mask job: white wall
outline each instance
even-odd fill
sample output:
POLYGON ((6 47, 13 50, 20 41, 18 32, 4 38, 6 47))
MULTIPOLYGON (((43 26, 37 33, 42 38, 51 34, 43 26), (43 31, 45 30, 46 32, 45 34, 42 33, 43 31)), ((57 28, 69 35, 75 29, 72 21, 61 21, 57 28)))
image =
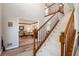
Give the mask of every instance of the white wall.
POLYGON ((33 28, 34 30, 33 25, 29 25, 23 24, 19 24, 19 26, 24 26, 24 31, 29 32, 33 32, 33 28))
POLYGON ((75 3, 74 6, 75 9, 74 14, 74 20, 76 32, 76 36, 75 39, 73 52, 74 54, 73 55, 77 52, 78 44, 78 40, 77 35, 78 37, 77 32, 79 32, 79 4, 77 3, 75 3))
POLYGON ((0 5, 0 50, 1 48, 1 3, 0 5))
MULTIPOLYGON (((6 47, 6 49, 15 48, 15 47, 18 47, 18 44, 17 43, 18 43, 18 37, 17 37, 17 32, 16 31, 17 31, 17 24, 16 23, 18 22, 15 23, 13 24, 16 24, 16 26, 14 28, 11 28, 9 29, 8 27, 7 24, 9 20, 13 22, 15 22, 17 19, 16 19, 17 17, 25 17, 25 18, 36 18, 37 20, 40 20, 40 23, 43 23, 44 20, 45 13, 44 13, 44 4, 22 4, 20 3, 20 4, 19 3, 17 4, 15 3, 15 4, 14 3, 10 3, 10 4, 8 3, 8 4, 6 3, 6 4, 2 4, 2 11, 3 11, 2 19, 3 19, 3 38, 5 42, 5 47, 6 47), (12 43, 12 45, 8 47, 8 45, 9 43, 12 43), (11 31, 13 29, 14 31, 11 31), (16 34, 16 37, 15 34, 16 34), (11 29, 11 30, 10 29, 11 29), (10 31, 9 31, 10 30, 10 31)), ((40 24, 41 25, 41 24, 40 24)))

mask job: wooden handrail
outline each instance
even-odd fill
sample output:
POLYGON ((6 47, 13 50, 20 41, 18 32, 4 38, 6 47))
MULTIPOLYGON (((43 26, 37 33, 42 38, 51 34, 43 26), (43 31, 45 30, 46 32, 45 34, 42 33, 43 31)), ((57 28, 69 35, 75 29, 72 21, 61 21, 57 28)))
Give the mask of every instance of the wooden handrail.
MULTIPOLYGON (((54 3, 49 6, 46 8, 49 8, 56 4, 57 3, 54 3)), ((64 6, 61 2, 60 4, 63 6, 64 6)))
POLYGON ((74 12, 73 10, 70 16, 69 15, 68 21, 64 30, 61 34, 60 36, 61 48, 61 56, 68 56, 72 55, 73 45, 74 45, 75 33, 76 31, 74 29, 74 12))
POLYGON ((56 4, 57 3, 54 3, 49 6, 46 7, 48 8, 56 4))
POLYGON ((55 14, 53 14, 42 26, 37 30, 39 31, 42 27, 43 29, 43 26, 49 22, 55 14))
POLYGON ((59 10, 57 11, 47 15, 44 16, 46 17, 52 15, 54 15, 59 12, 61 11, 59 10))
MULTIPOLYGON (((33 31, 34 33, 34 42, 33 55, 35 56, 37 52, 43 44, 47 39, 53 30, 56 26, 58 24, 59 20, 55 22, 57 23, 54 24, 54 26, 52 26, 51 30, 47 33, 45 33, 45 35, 42 39, 41 37, 39 38, 43 40, 39 42, 41 43, 39 45, 38 43, 39 39, 35 40, 37 36, 36 36, 39 31, 40 33, 41 29, 43 29, 46 24, 51 20, 52 20, 52 19, 56 14, 57 13, 61 11, 59 10, 57 11, 52 14, 53 13, 49 14, 52 16, 46 21, 45 22, 40 28, 33 31), (37 42, 37 44, 36 44, 36 40, 37 42), (36 48, 36 45, 38 46, 36 48)), ((44 17, 50 16, 48 15, 44 17)), ((53 23, 52 22, 52 24, 53 24, 53 23)))
POLYGON ((69 27, 70 23, 72 19, 70 18, 75 17, 73 15, 74 11, 72 11, 72 14, 70 16, 67 24, 64 32, 67 33, 67 31, 69 27))
MULTIPOLYGON (((34 32, 34 42, 33 55, 35 56, 37 52, 43 44, 47 39, 56 26, 58 24, 59 20, 56 20, 55 24, 52 26, 51 30, 47 33, 45 33, 45 36, 44 36, 42 41, 41 41, 39 45, 38 44, 39 40, 38 42, 38 37, 36 41, 36 36, 39 31, 43 28, 44 28, 45 25, 51 20, 52 20, 53 17, 57 12, 51 16, 41 27, 37 30, 32 31, 34 32), (37 40, 37 44, 36 43, 37 40), (37 45, 37 47, 35 46, 37 45)), ((53 23, 52 22, 52 24, 53 24, 53 23)))
MULTIPOLYGON (((43 26, 49 22, 52 18, 53 16, 54 18, 55 14, 59 12, 59 11, 56 12, 52 14, 54 15, 51 14, 52 15, 41 27, 36 31, 39 31, 42 27, 43 29, 43 26)), ((49 16, 49 15, 48 14, 48 16, 49 16)))
POLYGON ((42 41, 42 42, 35 52, 36 53, 40 48, 49 36, 52 32, 56 26, 59 22, 59 20, 58 20, 53 27, 48 34, 47 36, 46 34, 45 40, 42 41))
MULTIPOLYGON (((54 12, 48 11, 48 15, 45 15, 46 18, 48 16, 54 14, 57 12, 61 12, 63 15, 64 13, 65 12, 60 10, 62 9, 64 5, 61 3, 59 3, 63 6, 59 6, 59 9, 58 10, 54 12)), ((47 9, 50 10, 51 6, 52 6, 56 3, 53 4, 50 6, 45 9, 49 8, 47 9)))

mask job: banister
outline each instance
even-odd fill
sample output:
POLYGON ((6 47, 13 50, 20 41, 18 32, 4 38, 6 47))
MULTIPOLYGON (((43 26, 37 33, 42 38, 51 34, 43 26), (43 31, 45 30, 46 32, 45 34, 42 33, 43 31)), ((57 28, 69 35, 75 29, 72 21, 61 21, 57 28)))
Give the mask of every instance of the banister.
POLYGON ((39 29, 33 31, 34 32, 34 45, 33 45, 33 54, 35 56, 38 50, 40 49, 41 46, 43 45, 43 43, 46 41, 50 34, 51 34, 52 31, 53 31, 53 29, 56 27, 57 24, 58 24, 59 20, 56 20, 56 22, 53 21, 54 23, 52 23, 53 26, 51 27, 51 30, 47 33, 47 31, 45 31, 45 33, 43 32, 44 35, 42 38, 40 37, 40 39, 41 41, 40 42, 38 38, 36 38, 36 35, 37 35, 38 31, 41 31, 44 27, 49 21, 52 20, 52 18, 57 12, 52 15, 39 29), (36 41, 37 41, 37 44, 36 41), (42 39, 42 40, 41 39, 42 39))
POLYGON ((46 23, 50 21, 55 14, 53 15, 41 26, 38 30, 39 31, 46 23))
POLYGON ((61 56, 71 56, 72 55, 73 45, 74 45, 75 33, 76 31, 74 29, 74 11, 72 11, 71 15, 69 17, 66 25, 64 30, 61 34, 60 36, 61 48, 61 56))
POLYGON ((35 52, 37 52, 39 49, 43 44, 49 36, 56 26, 59 22, 59 20, 58 20, 50 31, 48 35, 46 36, 44 41, 42 41, 42 43, 39 47, 35 52))
POLYGON ((38 31, 46 24, 51 20, 53 16, 56 16, 54 15, 60 11, 55 12, 44 24, 36 31, 38 31))
POLYGON ((72 19, 70 18, 75 17, 73 15, 74 11, 72 11, 72 14, 70 16, 67 24, 64 32, 67 33, 67 30, 72 19))
POLYGON ((44 16, 46 17, 55 13, 56 12, 62 12, 60 13, 64 14, 63 8, 64 4, 60 3, 58 3, 59 8, 58 6, 59 10, 58 8, 57 10, 53 12, 53 9, 55 9, 51 7, 56 4, 54 3, 52 4, 46 8, 44 9, 48 9, 48 14, 44 16))
MULTIPOLYGON (((54 3, 49 6, 46 8, 49 8, 56 4, 57 3, 54 3)), ((63 6, 64 6, 61 2, 60 4, 63 6)))
POLYGON ((55 3, 51 4, 50 6, 48 6, 45 4, 47 8, 48 8, 56 4, 55 3))

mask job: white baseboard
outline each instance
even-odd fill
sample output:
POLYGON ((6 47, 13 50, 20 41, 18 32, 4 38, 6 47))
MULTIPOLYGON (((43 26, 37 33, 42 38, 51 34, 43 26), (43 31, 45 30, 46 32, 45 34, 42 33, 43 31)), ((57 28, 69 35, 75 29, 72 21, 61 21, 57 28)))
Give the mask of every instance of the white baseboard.
MULTIPOLYGON (((5 48, 5 50, 14 49, 20 47, 18 46, 15 46, 11 47, 5 48)), ((2 53, 3 52, 1 48, 0 53, 0 57, 2 53)))
POLYGON ((5 50, 14 49, 20 47, 18 46, 12 46, 14 47, 9 47, 5 48, 5 50))
POLYGON ((2 48, 0 51, 0 57, 2 53, 2 48))

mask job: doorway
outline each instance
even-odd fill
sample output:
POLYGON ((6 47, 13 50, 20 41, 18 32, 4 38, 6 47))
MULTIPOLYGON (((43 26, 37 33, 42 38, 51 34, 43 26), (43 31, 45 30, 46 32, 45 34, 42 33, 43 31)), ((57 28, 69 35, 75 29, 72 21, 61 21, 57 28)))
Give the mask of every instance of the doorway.
POLYGON ((34 40, 33 36, 34 38, 34 34, 33 30, 36 29, 37 29, 38 23, 36 20, 28 20, 21 18, 20 17, 19 24, 19 47, 25 47, 23 48, 27 51, 26 52, 28 51, 30 55, 32 53, 33 55, 33 50, 34 40))
MULTIPOLYGON (((9 31, 6 31, 8 33, 8 35, 6 34, 7 37, 9 37, 10 40, 13 40, 11 42, 13 42, 12 44, 15 44, 16 45, 15 43, 17 43, 17 47, 11 48, 11 49, 6 50, 5 52, 2 53, 2 56, 6 56, 7 55, 7 56, 32 56, 33 55, 33 44, 35 44, 33 43, 33 31, 34 29, 37 28, 38 22, 34 21, 34 20, 30 20, 30 21, 25 19, 26 20, 19 18, 17 20, 16 19, 11 21, 7 21, 7 23, 10 22, 12 24, 13 23, 13 26, 12 26, 8 28, 9 29, 9 31), (17 39, 14 39, 15 36, 17 39), (16 20, 16 21, 15 21, 16 20), (16 30, 15 29, 16 29, 16 30), (14 34, 14 35, 13 35, 14 34)), ((4 38, 6 38, 5 36, 4 38)))

